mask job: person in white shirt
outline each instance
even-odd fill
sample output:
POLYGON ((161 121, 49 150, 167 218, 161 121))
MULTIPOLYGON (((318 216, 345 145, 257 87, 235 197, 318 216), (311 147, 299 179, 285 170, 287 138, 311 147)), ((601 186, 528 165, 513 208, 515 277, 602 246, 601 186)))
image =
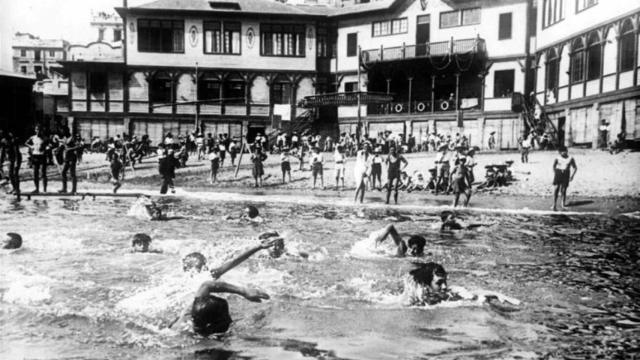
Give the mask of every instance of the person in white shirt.
POLYGON ((522 163, 528 163, 528 155, 531 148, 531 140, 532 136, 528 134, 525 134, 524 138, 522 139, 521 146, 521 159, 522 163))
POLYGON ((358 150, 356 154, 356 160, 354 168, 354 176, 356 188, 354 201, 358 201, 359 196, 361 204, 363 201, 366 189, 366 180, 368 176, 369 170, 369 158, 368 147, 366 143, 362 149, 358 150))
POLYGON ((289 181, 290 183, 291 181, 291 166, 290 164, 291 160, 291 156, 289 153, 289 149, 285 146, 282 151, 281 158, 282 181, 283 185, 285 182, 285 177, 288 173, 289 181))

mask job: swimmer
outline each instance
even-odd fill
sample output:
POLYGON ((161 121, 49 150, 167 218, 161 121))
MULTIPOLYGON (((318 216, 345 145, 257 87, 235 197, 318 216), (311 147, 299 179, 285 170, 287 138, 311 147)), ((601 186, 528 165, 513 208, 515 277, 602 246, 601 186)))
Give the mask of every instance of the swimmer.
POLYGON ((209 280, 202 283, 195 294, 193 302, 186 307, 178 319, 172 323, 170 327, 175 328, 183 328, 183 325, 190 325, 195 333, 205 337, 215 334, 225 333, 229 328, 232 321, 229 311, 228 303, 225 299, 212 295, 215 293, 229 293, 239 295, 252 302, 260 302, 263 300, 269 299, 269 295, 259 290, 246 287, 237 286, 218 280, 223 274, 239 265, 257 252, 264 249, 268 249, 274 246, 275 242, 272 240, 265 240, 258 245, 248 250, 236 258, 215 269, 211 270, 213 280, 209 280))
POLYGON ((483 226, 489 226, 494 224, 486 223, 479 223, 467 224, 459 218, 457 218, 455 213, 451 211, 444 211, 440 214, 441 222, 440 231, 451 230, 471 230, 483 226))
POLYGON ((261 223, 265 220, 259 215, 259 211, 255 206, 249 205, 243 211, 237 218, 232 215, 227 215, 222 218, 225 220, 235 222, 245 221, 249 221, 255 223, 261 223))
POLYGON ((2 243, 2 249, 9 249, 11 250, 20 248, 22 245, 22 238, 20 234, 9 232, 11 233, 7 233, 5 238, 3 238, 2 243))
POLYGON ((431 262, 426 263, 413 263, 417 266, 404 278, 404 288, 403 295, 407 304, 412 306, 419 305, 433 305, 445 300, 451 300, 452 294, 447 291, 447 273, 442 265, 431 262))
POLYGON ((183 270, 185 272, 195 272, 199 273, 203 271, 203 270, 207 270, 207 262, 206 257, 202 254, 198 252, 192 252, 184 257, 182 260, 183 270))
POLYGON ((149 252, 149 246, 151 242, 152 241, 150 236, 144 233, 138 233, 133 236, 132 245, 132 251, 135 252, 140 252, 144 253, 149 252))
POLYGON ((424 237, 417 235, 412 235, 406 243, 398 233, 393 224, 391 224, 378 231, 371 234, 375 239, 376 246, 380 243, 382 243, 390 234, 397 248, 396 256, 400 257, 404 257, 408 251, 411 256, 418 257, 424 255, 424 248, 426 244, 426 241, 424 237))
POLYGON ((285 256, 291 258, 304 258, 302 259, 317 261, 323 259, 327 256, 326 250, 322 249, 318 249, 311 251, 304 251, 296 248, 295 246, 291 249, 285 247, 285 242, 283 237, 276 231, 270 231, 262 233, 257 238, 262 241, 268 240, 273 241, 274 245, 269 250, 268 255, 273 259, 277 259, 285 256))

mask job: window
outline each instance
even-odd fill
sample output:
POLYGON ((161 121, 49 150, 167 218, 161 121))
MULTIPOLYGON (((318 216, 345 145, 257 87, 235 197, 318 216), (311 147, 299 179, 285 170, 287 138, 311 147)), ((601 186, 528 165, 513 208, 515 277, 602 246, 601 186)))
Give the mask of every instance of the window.
POLYGON ((239 78, 234 79, 227 79, 224 83, 223 95, 225 99, 229 99, 225 102, 230 103, 238 103, 245 104, 245 81, 239 78))
POLYGON ((274 83, 272 87, 273 103, 276 104, 290 104, 291 94, 291 87, 289 83, 274 83))
POLYGON ((55 52, 54 50, 50 50, 49 53, 49 57, 53 57, 51 58, 55 57, 55 52))
POLYGON ((34 71, 37 75, 38 74, 42 73, 42 67, 38 65, 36 66, 34 66, 34 71))
POLYGON ((571 75, 571 81, 572 83, 584 81, 584 45, 581 39, 578 39, 573 42, 572 47, 572 53, 570 57, 571 75))
POLYGON ((123 40, 122 39, 122 30, 120 29, 114 29, 113 32, 113 40, 114 42, 123 40))
POLYGON ((512 13, 504 13, 499 15, 499 30, 498 39, 500 40, 511 39, 512 35, 512 13))
POLYGON ((151 80, 149 83, 149 101, 153 103, 173 103, 173 84, 172 80, 168 77, 161 76, 151 80))
POLYGON ((165 20, 156 20, 140 19, 138 22, 138 50, 141 52, 179 53, 184 53, 184 25, 183 21, 165 20))
POLYGON ((358 49, 357 51, 358 45, 357 33, 350 33, 348 34, 347 35, 347 57, 352 57, 357 55, 358 49))
POLYGON ((598 0, 576 0, 576 12, 579 12, 585 10, 594 6, 598 4, 598 0))
POLYGON ((588 43, 586 52, 587 62, 587 80, 593 80, 599 78, 601 74, 601 64, 602 48, 599 37, 595 32, 590 35, 588 39, 588 43))
POLYGON ((98 37, 98 41, 101 42, 104 40, 104 35, 105 29, 99 29, 98 37))
POLYGON ((626 20, 623 24, 621 29, 619 41, 620 72, 623 72, 633 70, 635 60, 634 55, 635 39, 635 35, 633 27, 631 20, 626 20))
POLYGON ((331 47, 329 43, 329 36, 328 31, 326 27, 317 27, 317 43, 316 56, 320 58, 327 58, 331 57, 331 47))
POLYGON ((408 21, 406 17, 401 19, 396 19, 384 21, 372 22, 372 36, 374 37, 406 33, 408 32, 408 21))
POLYGON ((27 66, 21 66, 20 68, 22 73, 25 74, 27 73, 27 66))
POLYGON ((204 21, 204 52, 208 54, 240 54, 240 29, 241 27, 239 22, 230 22, 204 21))
POLYGON ((41 59, 41 51, 39 50, 35 50, 34 53, 34 57, 35 61, 40 61, 41 59))
POLYGON ((480 24, 480 8, 469 8, 471 9, 466 9, 443 12, 440 13, 440 28, 446 28, 469 25, 480 24))
POLYGON ((565 12, 564 9, 564 0, 543 0, 543 7, 542 11, 543 13, 542 17, 543 23, 543 28, 550 26, 564 19, 565 12))
POLYGON ((198 83, 198 100, 215 100, 220 99, 220 92, 221 84, 218 80, 208 79, 204 79, 198 83))
POLYGON ((27 53, 25 49, 21 49, 20 52, 20 56, 22 57, 26 57, 27 55, 27 53))
POLYGON ((513 93, 514 83, 514 78, 515 70, 511 69, 512 70, 503 70, 495 71, 494 78, 494 98, 500 98, 509 97, 513 93))
POLYGON ((302 25, 290 25, 268 24, 261 24, 261 56, 305 57, 305 27, 302 25))
POLYGON ((353 92, 357 92, 358 90, 358 83, 356 82, 346 82, 345 85, 345 92, 348 93, 353 92))
POLYGON ((89 77, 88 89, 90 94, 103 94, 107 92, 107 74, 103 72, 90 72, 89 77))
POLYGON ((548 60, 546 65, 547 71, 546 78, 547 80, 546 89, 553 92, 554 96, 556 96, 558 87, 559 71, 559 61, 560 61, 559 57, 554 49, 551 49, 546 56, 548 60))

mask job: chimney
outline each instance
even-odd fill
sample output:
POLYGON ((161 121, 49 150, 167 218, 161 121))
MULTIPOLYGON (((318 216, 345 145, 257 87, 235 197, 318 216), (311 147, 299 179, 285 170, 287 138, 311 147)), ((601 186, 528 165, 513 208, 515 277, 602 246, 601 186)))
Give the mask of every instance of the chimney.
POLYGON ((128 2, 127 0, 123 0, 123 7, 126 8, 128 7, 128 2))

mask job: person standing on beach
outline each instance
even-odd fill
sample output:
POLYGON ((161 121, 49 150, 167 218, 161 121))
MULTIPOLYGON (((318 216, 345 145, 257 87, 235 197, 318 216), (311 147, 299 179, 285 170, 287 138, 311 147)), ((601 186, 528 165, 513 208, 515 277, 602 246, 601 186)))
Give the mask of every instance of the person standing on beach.
POLYGON ((365 144, 361 149, 357 151, 356 156, 356 160, 354 168, 354 175, 356 188, 354 201, 358 201, 359 196, 361 204, 363 201, 366 189, 366 180, 368 176, 369 168, 368 157, 369 157, 367 144, 365 144))
POLYGON ((288 147, 284 146, 282 149, 281 160, 282 181, 283 185, 286 181, 286 176, 288 173, 289 181, 290 183, 291 181, 291 156, 290 156, 288 147))
POLYGON ((319 175, 321 182, 322 189, 324 187, 323 176, 323 168, 324 160, 319 148, 316 146, 313 151, 313 154, 311 158, 311 162, 313 181, 313 189, 315 189, 317 178, 319 175))
POLYGON ((217 174, 220 166, 220 162, 219 151, 217 148, 212 148, 210 153, 208 154, 208 158, 210 162, 210 184, 213 184, 218 181, 217 178, 217 174))
POLYGON ((62 179, 62 189, 58 192, 63 193, 67 193, 67 173, 69 172, 71 177, 72 185, 71 193, 75 195, 77 188, 77 178, 76 174, 77 156, 77 151, 79 147, 74 136, 70 132, 68 128, 65 127, 61 141, 63 160, 63 168, 61 173, 62 179))
POLYGON ((521 145, 521 162, 524 163, 528 163, 528 156, 532 145, 531 143, 532 139, 531 135, 525 133, 524 137, 522 138, 521 145))
POLYGON ((471 196, 471 181, 469 177, 469 172, 466 166, 465 167, 466 158, 462 157, 456 160, 455 166, 450 175, 449 183, 452 189, 454 194, 454 198, 453 207, 457 207, 459 200, 460 195, 464 193, 466 197, 464 204, 465 208, 468 204, 471 196))
POLYGON ((175 177, 175 170, 178 164, 178 160, 175 158, 173 149, 169 149, 165 157, 159 160, 159 172, 162 178, 162 183, 160 191, 161 194, 166 194, 168 189, 170 188, 172 193, 175 193, 175 190, 173 180, 175 177))
POLYGON ((406 159, 398 152, 395 146, 390 147, 390 152, 386 160, 386 163, 388 167, 387 189, 386 204, 389 204, 392 188, 394 188, 394 198, 395 204, 397 204, 398 196, 398 189, 401 182, 400 177, 401 171, 401 164, 404 163, 404 167, 402 169, 403 170, 407 167, 408 163, 406 159), (393 184, 395 179, 395 185, 393 184))
POLYGON ((559 153, 559 156, 555 158, 553 165, 554 175, 553 185, 555 185, 554 196, 554 202, 552 208, 553 212, 557 210, 557 202, 559 193, 562 195, 562 206, 563 211, 566 207, 566 192, 569 184, 573 179, 577 171, 577 166, 573 157, 568 155, 567 147, 562 146, 558 149, 559 153), (575 169, 571 174, 571 168, 575 169))
POLYGON ((376 188, 376 179, 378 184, 377 190, 380 190, 383 185, 381 179, 382 170, 382 166, 383 160, 380 154, 382 150, 381 147, 375 147, 374 154, 371 161, 371 178, 372 184, 371 188, 374 189, 376 188))
POLYGON ((111 160, 110 167, 111 182, 113 186, 114 195, 121 186, 121 181, 120 183, 121 178, 124 179, 124 166, 119 157, 114 155, 111 160))
MULTIPOLYGON (((17 137, 15 137, 11 131, 2 139, 1 138, 3 155, 9 160, 8 176, 12 189, 11 193, 20 196, 20 185, 19 172, 22 161, 22 155, 17 137)), ((4 159, 2 159, 0 166, 4 163, 4 159)))
POLYGON ((32 193, 39 194, 39 184, 40 176, 42 176, 43 191, 47 192, 47 159, 46 152, 48 144, 47 137, 44 135, 40 126, 35 126, 35 134, 26 141, 25 145, 29 147, 31 156, 31 161, 33 168, 33 172, 35 189, 32 193))
POLYGON ((253 169, 252 174, 254 178, 255 182, 255 187, 262 187, 263 182, 264 168, 263 162, 267 159, 267 155, 262 152, 262 148, 260 146, 256 146, 253 153, 251 157, 251 161, 253 164, 253 169))
POLYGON ((337 145, 334 154, 335 171, 336 177, 336 189, 340 188, 339 187, 339 181, 342 180, 342 188, 344 189, 345 164, 346 160, 343 148, 341 145, 337 145))

